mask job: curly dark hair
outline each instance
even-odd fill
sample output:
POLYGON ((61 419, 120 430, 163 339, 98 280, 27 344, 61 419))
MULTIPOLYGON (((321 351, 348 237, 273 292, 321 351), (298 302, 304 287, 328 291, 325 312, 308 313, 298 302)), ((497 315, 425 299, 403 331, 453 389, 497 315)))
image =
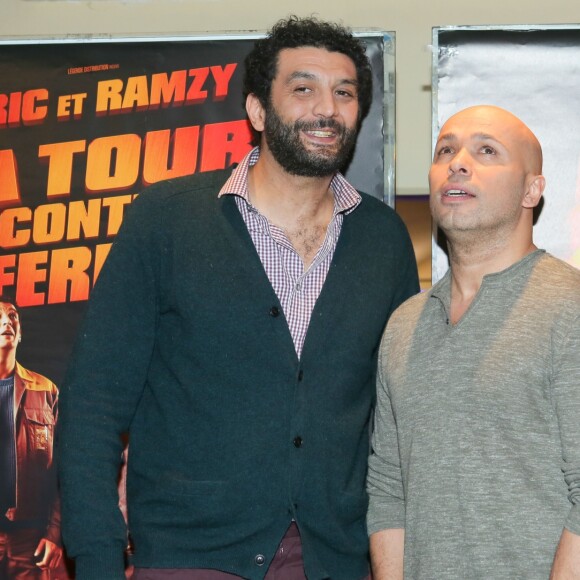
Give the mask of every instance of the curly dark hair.
POLYGON ((370 107, 372 95, 372 75, 370 63, 366 55, 364 43, 353 36, 351 30, 340 25, 319 20, 313 17, 305 18, 291 16, 276 23, 265 38, 257 40, 252 50, 245 59, 245 70, 243 84, 244 101, 249 94, 255 94, 264 108, 268 107, 272 82, 277 73, 278 56, 281 50, 289 48, 311 47, 320 48, 346 55, 354 62, 357 73, 359 109, 359 122, 365 117, 370 107))

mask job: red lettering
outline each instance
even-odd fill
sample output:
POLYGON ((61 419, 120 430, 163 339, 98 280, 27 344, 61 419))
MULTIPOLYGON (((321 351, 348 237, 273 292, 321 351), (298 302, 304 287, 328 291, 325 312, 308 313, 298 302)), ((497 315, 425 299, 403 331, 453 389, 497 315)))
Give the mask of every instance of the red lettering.
POLYGON ((202 89, 206 81, 209 74, 209 67, 202 67, 204 68, 190 69, 189 72, 189 76, 194 78, 193 79, 187 91, 186 102, 187 105, 203 102, 207 97, 207 91, 202 89))
POLYGON ((246 120, 240 120, 213 124, 205 126, 203 132, 203 143, 200 167, 200 171, 203 172, 226 168, 232 164, 241 161, 251 148, 252 133, 249 125, 246 120))

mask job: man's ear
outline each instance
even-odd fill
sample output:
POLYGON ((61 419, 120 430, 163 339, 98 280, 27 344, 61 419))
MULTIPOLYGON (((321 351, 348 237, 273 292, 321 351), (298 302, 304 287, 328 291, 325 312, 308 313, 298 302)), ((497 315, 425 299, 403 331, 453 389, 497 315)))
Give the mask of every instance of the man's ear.
POLYGON ((265 121, 265 110, 257 96, 251 92, 246 99, 246 111, 249 119, 254 129, 259 132, 263 132, 265 121))
POLYGON ((528 183, 527 189, 522 202, 522 206, 525 208, 535 208, 539 203, 545 188, 545 178, 541 175, 530 176, 528 183))

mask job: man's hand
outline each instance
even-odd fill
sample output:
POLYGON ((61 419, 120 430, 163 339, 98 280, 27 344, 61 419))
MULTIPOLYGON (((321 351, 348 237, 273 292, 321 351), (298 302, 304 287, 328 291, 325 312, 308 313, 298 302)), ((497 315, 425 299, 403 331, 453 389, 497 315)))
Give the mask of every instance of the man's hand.
POLYGON ((43 569, 53 569, 59 566, 62 556, 62 548, 45 538, 42 538, 39 543, 34 553, 34 557, 42 557, 40 561, 36 565, 43 569))

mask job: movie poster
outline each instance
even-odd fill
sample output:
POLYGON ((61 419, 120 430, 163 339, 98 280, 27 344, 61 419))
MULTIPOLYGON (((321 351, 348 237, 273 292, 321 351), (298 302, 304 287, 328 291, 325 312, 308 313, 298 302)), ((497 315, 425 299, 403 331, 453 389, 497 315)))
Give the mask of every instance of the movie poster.
MULTIPOLYGON (((520 26, 507 27, 455 27, 435 28, 433 32, 435 52, 433 62, 433 140, 447 117, 466 107, 479 104, 491 104, 505 108, 519 117, 533 130, 543 147, 546 184, 543 202, 535 216, 534 237, 536 245, 575 266, 580 268, 580 113, 576 99, 580 85, 578 66, 580 59, 580 27, 568 25, 538 26, 520 26)), ((433 242, 433 283, 440 279, 449 266, 444 248, 433 242)))
MULTIPOLYGON (((13 294, 20 310, 22 336, 16 359, 25 367, 60 385, 85 305, 125 215, 135 197, 144 187, 170 178, 227 168, 240 161, 251 148, 251 131, 246 119, 242 93, 243 61, 258 36, 241 35, 234 37, 151 39, 74 39, 2 42, 0 46, 0 294, 13 294)), ((393 149, 392 129, 394 110, 383 116, 384 54, 390 52, 392 66, 394 41, 384 33, 363 34, 374 71, 374 103, 361 131, 357 150, 346 175, 355 186, 391 203, 394 199, 393 158, 384 159, 384 141, 393 149)), ((394 76, 389 75, 387 101, 394 102, 394 76)))

